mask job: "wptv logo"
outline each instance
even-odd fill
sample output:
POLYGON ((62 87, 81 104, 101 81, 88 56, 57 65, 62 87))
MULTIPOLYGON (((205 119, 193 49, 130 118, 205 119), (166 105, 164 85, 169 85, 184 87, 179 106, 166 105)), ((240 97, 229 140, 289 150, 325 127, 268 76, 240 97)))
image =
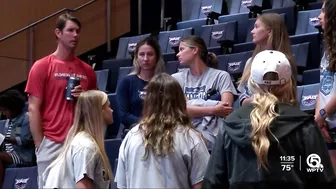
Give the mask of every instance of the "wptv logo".
MULTIPOLYGON (((307 169, 305 170, 303 170, 310 173, 319 172, 323 172, 324 168, 324 166, 322 165, 320 156, 316 154, 311 154, 306 158, 306 162, 307 166, 303 166, 307 169)), ((280 164, 282 167, 282 171, 286 171, 288 172, 295 168, 297 167, 295 166, 299 166, 299 170, 301 171, 301 165, 305 162, 301 162, 301 156, 299 156, 299 158, 294 157, 296 156, 280 156, 280 164)))
POLYGON ((323 172, 324 168, 322 164, 321 163, 321 159, 319 155, 315 154, 311 154, 307 157, 306 162, 308 166, 307 171, 308 172, 323 172))

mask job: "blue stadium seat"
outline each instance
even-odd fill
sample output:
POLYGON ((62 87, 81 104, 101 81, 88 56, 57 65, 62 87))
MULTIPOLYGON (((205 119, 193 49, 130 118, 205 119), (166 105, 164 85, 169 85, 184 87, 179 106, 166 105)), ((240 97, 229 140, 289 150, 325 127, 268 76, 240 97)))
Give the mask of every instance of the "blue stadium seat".
POLYGON ((217 57, 218 61, 218 69, 226 71, 230 74, 231 77, 233 82, 236 83, 241 76, 244 70, 247 60, 251 57, 253 52, 252 51, 248 51, 248 52, 237 53, 225 55, 221 55, 217 57))
POLYGON ((119 72, 119 68, 122 67, 128 67, 133 65, 132 59, 128 59, 128 58, 126 59, 112 59, 104 60, 102 64, 102 69, 108 69, 109 71, 109 75, 106 90, 111 93, 115 92, 117 84, 119 72))
POLYGON ((318 67, 317 69, 313 69, 304 71, 302 75, 302 81, 303 85, 313 84, 320 83, 320 70, 318 67))
POLYGON ((203 18, 207 18, 207 14, 211 12, 214 12, 218 14, 227 14, 226 5, 225 1, 221 0, 182 0, 182 21, 186 21, 198 19, 203 18))
POLYGON ((296 5, 295 1, 291 0, 273 0, 272 5, 272 9, 285 7, 289 7, 296 6, 296 5))
POLYGON ((299 104, 300 106, 301 102, 301 99, 303 91, 303 86, 297 86, 297 101, 299 104))
POLYGON ((321 8, 323 4, 323 0, 317 0, 316 2, 310 3, 308 5, 307 9, 310 10, 321 9, 321 8))
POLYGON ((315 33, 319 31, 314 27, 320 25, 320 23, 318 17, 320 13, 320 10, 311 10, 307 11, 299 11, 298 14, 298 18, 295 35, 311 33, 315 33))
POLYGON ((113 122, 112 124, 107 126, 105 136, 106 139, 115 138, 117 137, 120 127, 120 121, 118 112, 119 112, 116 100, 116 93, 111 93, 107 95, 110 102, 110 107, 113 111, 113 122))
POLYGON ((201 32, 202 26, 207 24, 207 20, 205 19, 196 19, 194 20, 178 22, 176 25, 176 26, 178 30, 182 29, 193 28, 194 34, 194 35, 199 36, 200 36, 201 32))
MULTIPOLYGON (((119 84, 120 81, 125 77, 132 72, 133 68, 133 66, 129 66, 131 67, 121 67, 119 68, 118 81, 118 85, 119 84)), ((117 84, 117 88, 118 86, 117 84)))
POLYGON ((115 164, 115 160, 118 158, 120 145, 121 145, 122 141, 121 139, 108 139, 106 140, 105 141, 105 151, 109 159, 110 165, 112 170, 114 170, 116 169, 115 164))
POLYGON ((322 50, 320 45, 321 43, 320 34, 318 33, 310 33, 308 34, 304 34, 300 35, 290 36, 291 44, 293 45, 298 44, 305 43, 309 42, 309 47, 307 60, 307 64, 306 69, 311 69, 318 68, 320 64, 321 58, 321 52, 322 50))
POLYGON ((6 171, 3 186, 2 184, 2 188, 13 188, 18 189, 22 188, 27 189, 34 189, 38 188, 37 181, 37 168, 36 166, 34 167, 12 168, 7 168, 6 171))
POLYGON ((180 61, 170 61, 165 64, 165 69, 166 73, 170 74, 171 75, 180 71, 183 69, 188 68, 188 66, 187 65, 183 65, 178 62, 180 61))
POLYGON ((228 22, 237 21, 237 26, 236 30, 237 32, 236 36, 235 43, 241 43, 245 42, 246 38, 246 34, 248 23, 249 16, 248 13, 241 13, 243 14, 228 15, 220 16, 218 20, 219 22, 220 23, 224 23, 228 22))
POLYGON ((207 25, 209 22, 208 16, 212 15, 216 15, 215 18, 216 20, 218 16, 223 14, 227 14, 226 4, 225 1, 221 0, 204 0, 200 1, 190 0, 183 0, 182 3, 182 22, 178 22, 176 25, 178 30, 179 29, 192 28, 194 29, 194 34, 198 36, 200 36, 201 30, 202 25, 207 25))
POLYGON ((163 57, 165 62, 176 60, 176 53, 178 49, 181 38, 183 38, 185 37, 193 34, 193 29, 191 28, 188 28, 184 29, 169 31, 163 31, 159 33, 159 44, 161 48, 161 53, 162 51, 163 57))
POLYGON ((225 53, 222 53, 224 49, 232 48, 235 38, 237 21, 233 21, 233 22, 222 23, 214 25, 206 25, 202 26, 202 31, 201 36, 205 42, 207 46, 209 51, 213 52, 217 55, 225 53))
POLYGON ((145 34, 143 35, 136 36, 130 37, 123 37, 119 39, 119 44, 117 53, 116 57, 117 59, 124 58, 131 58, 130 52, 131 54, 135 49, 137 43, 143 39, 150 36, 150 34, 145 34))
POLYGON ((106 89, 108 78, 109 70, 107 69, 103 69, 105 70, 101 70, 95 71, 97 79, 97 81, 98 89, 102 91, 106 91, 106 89))
POLYGON ((268 0, 227 0, 227 3, 232 6, 227 7, 229 8, 229 13, 231 14, 248 13, 253 11, 257 13, 261 13, 262 9, 270 8, 270 4, 268 0))
POLYGON ((303 90, 300 102, 300 109, 303 111, 310 113, 314 113, 314 111, 316 103, 316 99, 319 92, 319 89, 320 85, 318 82, 317 84, 303 85, 303 90))
POLYGON ((166 73, 170 74, 171 75, 175 73, 177 73, 179 65, 179 61, 168 61, 165 65, 165 69, 166 73))
POLYGON ((302 67, 307 67, 307 60, 309 49, 309 42, 305 42, 307 43, 296 44, 291 46, 294 58, 295 58, 296 64, 297 66, 302 67))
POLYGON ((176 30, 170 31, 164 31, 159 33, 159 44, 161 48, 161 52, 164 53, 175 53, 174 48, 178 47, 180 42, 180 39, 187 36, 192 35, 192 28, 187 28, 185 29, 176 30))
POLYGON ((307 61, 309 49, 309 42, 305 42, 307 43, 296 44, 291 46, 292 50, 296 65, 297 65, 297 69, 298 73, 297 78, 298 83, 301 83, 302 85, 302 75, 303 71, 307 69, 308 65, 307 66, 307 61))

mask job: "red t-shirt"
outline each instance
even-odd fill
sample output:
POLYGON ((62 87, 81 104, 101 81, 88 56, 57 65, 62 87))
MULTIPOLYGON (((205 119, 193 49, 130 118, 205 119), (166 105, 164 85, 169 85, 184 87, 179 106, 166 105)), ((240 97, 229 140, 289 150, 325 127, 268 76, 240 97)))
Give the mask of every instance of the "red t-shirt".
POLYGON ((67 101, 65 98, 65 90, 69 76, 76 76, 80 78, 80 85, 84 91, 88 90, 97 89, 97 81, 95 73, 90 66, 76 57, 70 61, 65 61, 58 59, 52 54, 37 61, 32 67, 29 74, 25 92, 33 96, 38 98, 42 101, 41 114, 43 132, 44 136, 53 141, 63 143, 70 128, 73 123, 75 105, 75 101, 67 101))

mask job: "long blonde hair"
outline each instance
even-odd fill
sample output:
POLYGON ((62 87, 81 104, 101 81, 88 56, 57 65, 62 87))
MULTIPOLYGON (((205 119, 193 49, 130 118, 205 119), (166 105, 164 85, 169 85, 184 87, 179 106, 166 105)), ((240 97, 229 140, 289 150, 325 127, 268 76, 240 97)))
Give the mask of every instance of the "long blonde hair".
MULTIPOLYGON (((268 151, 270 146, 270 142, 268 138, 268 134, 270 134, 277 140, 275 136, 271 133, 270 127, 273 121, 279 116, 277 108, 279 103, 292 104, 293 99, 297 97, 293 95, 293 90, 292 81, 288 81, 286 84, 282 85, 270 86, 266 86, 257 84, 250 79, 248 81, 248 87, 251 91, 254 96, 252 103, 254 106, 254 108, 250 114, 252 129, 251 133, 252 145, 258 159, 259 165, 262 165, 267 171, 268 161, 268 151)), ((271 73, 265 75, 269 78, 266 80, 273 80, 278 76, 271 73)))
MULTIPOLYGON (((286 25, 285 23, 279 14, 275 13, 266 13, 261 15, 257 18, 265 25, 265 27, 271 30, 271 34, 269 38, 268 39, 268 43, 271 44, 272 48, 268 50, 275 50, 281 52, 285 54, 291 65, 292 71, 292 85, 296 88, 296 83, 297 69, 296 64, 294 59, 288 34, 286 25)), ((244 85, 246 84, 250 76, 251 68, 251 63, 256 55, 264 49, 259 45, 257 45, 249 62, 246 63, 246 66, 244 72, 242 76, 238 82, 239 85, 244 85)), ((292 105, 297 105, 297 103, 296 98, 292 105)), ((295 93, 292 95, 296 95, 296 89, 292 92, 295 93)))
POLYGON ((135 57, 134 55, 133 64, 134 68, 130 75, 137 75, 140 73, 141 69, 137 59, 138 59, 138 54, 140 47, 144 45, 148 45, 152 47, 154 50, 156 58, 156 64, 155 68, 154 75, 159 73, 164 72, 165 68, 164 64, 164 60, 163 60, 160 47, 157 41, 157 40, 152 37, 148 37, 144 39, 137 43, 134 53, 135 57))
POLYGON ((187 114, 185 96, 178 82, 171 76, 165 73, 161 73, 153 77, 149 83, 146 90, 146 96, 144 101, 143 116, 139 125, 139 130, 144 134, 145 152, 143 159, 147 159, 150 149, 155 156, 161 156, 163 157, 174 150, 174 131, 179 127, 186 128, 186 130, 193 129, 190 118, 187 114))
MULTIPOLYGON (((91 90, 89 91, 82 92, 77 101, 75 110, 75 114, 73 124, 71 128, 68 133, 60 154, 58 158, 47 168, 45 172, 56 164, 63 160, 67 162, 66 156, 72 142, 76 135, 83 133, 87 133, 92 141, 96 144, 95 153, 102 158, 104 168, 107 175, 111 181, 113 177, 108 158, 105 152, 104 141, 104 129, 105 123, 103 115, 103 106, 107 103, 108 99, 106 93, 96 90, 91 90)), ((64 172, 67 169, 63 169, 64 172)))

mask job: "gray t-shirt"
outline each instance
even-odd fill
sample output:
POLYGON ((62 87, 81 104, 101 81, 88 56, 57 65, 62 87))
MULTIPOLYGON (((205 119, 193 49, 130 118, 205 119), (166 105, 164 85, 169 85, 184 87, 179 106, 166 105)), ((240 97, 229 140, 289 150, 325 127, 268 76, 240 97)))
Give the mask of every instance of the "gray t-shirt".
POLYGON ((199 77, 196 77, 191 74, 190 69, 186 69, 180 72, 176 73, 172 75, 179 83, 182 88, 184 93, 189 100, 196 99, 202 99, 206 100, 206 94, 209 89, 216 89, 221 95, 225 92, 229 92, 235 95, 237 94, 236 90, 232 82, 230 75, 224 71, 211 68, 207 68, 205 72, 199 77))
POLYGON ((96 144, 90 136, 86 132, 81 132, 76 135, 71 143, 70 147, 66 155, 66 160, 60 160, 49 169, 46 170, 43 175, 43 188, 75 188, 77 182, 78 182, 86 176, 93 180, 93 188, 107 189, 109 188, 110 180, 113 180, 107 178, 101 157, 97 150, 99 149, 96 144))
POLYGON ((188 131, 184 128, 178 128, 174 133, 174 151, 164 157, 157 157, 150 151, 146 160, 141 159, 145 153, 145 149, 142 132, 139 129, 139 125, 136 125, 127 135, 121 145, 119 152, 118 164, 115 179, 118 188, 182 188, 187 189, 203 180, 209 158, 209 153, 203 140, 197 132, 191 129, 188 131))

